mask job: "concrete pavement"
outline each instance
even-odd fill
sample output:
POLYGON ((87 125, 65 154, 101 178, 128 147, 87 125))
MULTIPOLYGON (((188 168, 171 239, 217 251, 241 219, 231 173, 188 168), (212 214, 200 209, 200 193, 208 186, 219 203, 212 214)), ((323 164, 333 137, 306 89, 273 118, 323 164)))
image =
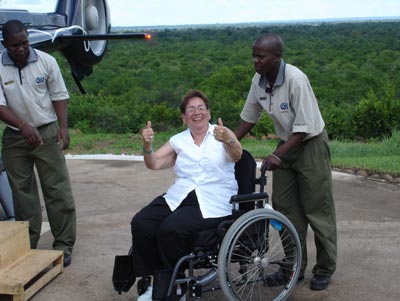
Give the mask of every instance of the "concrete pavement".
MULTIPOLYGON (((120 295, 114 291, 111 279, 115 255, 126 254, 131 244, 130 221, 134 213, 167 188, 174 180, 173 170, 155 171, 147 170, 142 161, 116 160, 90 160, 89 156, 84 160, 67 160, 70 171, 77 209, 78 237, 74 251, 72 264, 60 275, 33 297, 31 301, 93 301, 109 301, 136 300, 136 286, 127 293, 120 295)), ((311 229, 309 235, 309 265, 305 280, 298 285, 290 297, 292 301, 324 300, 329 301, 355 300, 366 301, 375 300, 398 301, 400 294, 400 248, 400 187, 392 184, 382 183, 344 174, 334 173, 334 194, 336 203, 338 230, 338 266, 328 290, 317 292, 309 289, 311 274, 311 268, 315 261, 315 249, 313 243, 311 229)), ((52 237, 50 232, 45 232, 42 237, 38 248, 51 249, 52 237)), ((204 296, 203 300, 225 300, 219 292, 204 296)))

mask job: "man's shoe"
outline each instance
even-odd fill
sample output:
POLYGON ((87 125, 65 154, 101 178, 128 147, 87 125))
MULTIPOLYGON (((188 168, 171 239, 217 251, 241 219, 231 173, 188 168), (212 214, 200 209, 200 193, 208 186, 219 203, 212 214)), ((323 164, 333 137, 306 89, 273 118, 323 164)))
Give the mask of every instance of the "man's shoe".
POLYGON ((70 265, 72 260, 72 259, 71 255, 67 254, 64 254, 63 265, 63 267, 66 267, 70 265))
POLYGON ((152 298, 152 286, 149 286, 145 292, 144 294, 140 295, 137 299, 137 301, 150 301, 154 300, 152 298))
POLYGON ((330 276, 318 275, 314 275, 311 281, 310 288, 313 290, 323 290, 327 288, 329 284, 330 280, 330 276))
MULTIPOLYGON (((274 272, 266 278, 267 285, 271 287, 280 286, 285 284, 289 282, 289 277, 288 277, 284 274, 281 272, 274 272)), ((304 279, 304 275, 299 275, 297 282, 299 282, 303 280, 304 279)))
POLYGON ((268 286, 273 287, 284 285, 287 281, 284 279, 286 278, 283 273, 277 272, 275 272, 270 275, 266 277, 266 282, 268 286))

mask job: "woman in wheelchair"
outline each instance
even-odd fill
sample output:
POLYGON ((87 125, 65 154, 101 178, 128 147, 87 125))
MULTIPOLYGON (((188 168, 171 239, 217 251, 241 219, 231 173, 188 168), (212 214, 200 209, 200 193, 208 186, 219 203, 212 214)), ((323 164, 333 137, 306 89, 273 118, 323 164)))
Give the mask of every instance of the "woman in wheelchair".
POLYGON ((159 271, 173 269, 178 260, 191 251, 191 239, 196 232, 211 228, 215 228, 223 221, 231 218, 232 207, 229 202, 232 195, 236 195, 238 188, 234 168, 235 162, 241 158, 243 148, 233 132, 224 126, 220 117, 217 125, 210 124, 211 117, 208 98, 205 94, 197 90, 193 90, 184 95, 180 106, 180 110, 183 123, 187 125, 187 129, 171 137, 169 141, 156 151, 152 150, 152 143, 154 139, 154 133, 149 120, 142 131, 144 160, 147 168, 155 170, 170 168, 174 166, 176 177, 174 184, 170 186, 166 193, 157 197, 133 217, 131 227, 133 244, 132 251, 135 275, 141 277, 143 281, 148 281, 149 285, 146 291, 138 297, 138 301, 152 300, 152 289, 151 278, 159 271))

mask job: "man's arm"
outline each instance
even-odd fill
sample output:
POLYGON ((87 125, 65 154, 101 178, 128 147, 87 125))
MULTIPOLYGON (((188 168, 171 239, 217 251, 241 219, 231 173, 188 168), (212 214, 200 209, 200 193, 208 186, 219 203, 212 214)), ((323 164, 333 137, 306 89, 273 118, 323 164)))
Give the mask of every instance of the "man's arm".
POLYGON ((272 171, 278 169, 281 164, 281 157, 285 155, 289 150, 299 145, 304 139, 307 135, 307 133, 302 133, 298 132, 300 133, 293 133, 286 142, 281 145, 271 154, 266 157, 263 161, 261 168, 261 170, 268 170, 272 171))
POLYGON ((54 101, 52 102, 57 116, 60 129, 57 137, 58 143, 62 143, 61 148, 64 150, 68 148, 70 141, 67 118, 68 111, 67 100, 61 100, 59 101, 54 101))
POLYGON ((22 124, 23 127, 24 121, 20 119, 7 107, 3 105, 0 105, 0 119, 4 122, 16 128, 20 129, 20 128, 22 124))
POLYGON ((294 133, 290 136, 288 140, 276 149, 273 154, 279 157, 279 158, 285 155, 288 151, 302 143, 302 142, 307 135, 307 133, 304 133, 300 132, 298 133, 294 133))
POLYGON ((19 118, 7 107, 3 105, 0 105, 0 119, 4 122, 14 127, 19 129, 26 142, 34 147, 38 146, 43 143, 40 135, 36 128, 27 123, 19 118))
POLYGON ((242 120, 240 124, 239 125, 238 129, 237 129, 235 134, 239 141, 254 127, 255 123, 250 123, 242 120))

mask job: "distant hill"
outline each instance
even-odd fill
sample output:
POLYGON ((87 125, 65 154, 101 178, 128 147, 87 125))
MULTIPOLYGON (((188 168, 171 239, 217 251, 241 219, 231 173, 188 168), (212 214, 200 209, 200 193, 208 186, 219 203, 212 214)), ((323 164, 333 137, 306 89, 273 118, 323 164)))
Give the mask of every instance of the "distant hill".
POLYGON ((400 16, 389 16, 385 17, 368 17, 346 18, 315 19, 286 20, 276 21, 255 22, 233 23, 198 24, 170 25, 128 26, 112 26, 112 31, 127 31, 125 30, 134 31, 151 30, 174 29, 201 28, 210 27, 214 28, 217 27, 235 27, 254 26, 277 25, 283 25, 304 24, 302 25, 310 24, 333 23, 348 23, 371 22, 400 22, 400 16))

